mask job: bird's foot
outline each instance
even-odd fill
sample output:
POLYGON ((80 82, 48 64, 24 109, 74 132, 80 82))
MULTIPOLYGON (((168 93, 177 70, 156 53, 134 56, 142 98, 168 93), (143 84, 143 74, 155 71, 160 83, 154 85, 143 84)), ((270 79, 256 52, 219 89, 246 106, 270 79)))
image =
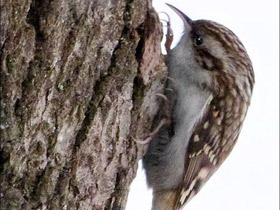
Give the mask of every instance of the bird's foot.
POLYGON ((143 140, 139 140, 133 137, 132 138, 136 143, 144 145, 149 143, 155 136, 158 133, 162 126, 167 125, 165 124, 169 124, 168 123, 166 119, 162 119, 159 124, 148 136, 148 137, 143 140))
POLYGON ((167 32, 166 30, 166 35, 165 48, 167 53, 171 50, 171 46, 173 41, 173 32, 171 28, 171 24, 170 17, 166 12, 159 12, 165 14, 167 16, 167 20, 163 20, 163 19, 160 20, 166 22, 167 32))
POLYGON ((132 138, 136 143, 144 145, 149 143, 156 135, 159 131, 164 125, 168 125, 170 122, 171 117, 171 113, 170 108, 171 110, 171 105, 169 100, 165 95, 161 93, 157 93, 156 96, 162 98, 164 102, 164 108, 162 109, 166 110, 162 112, 163 114, 163 116, 156 128, 148 135, 148 137, 143 140, 139 140, 133 137, 132 138))

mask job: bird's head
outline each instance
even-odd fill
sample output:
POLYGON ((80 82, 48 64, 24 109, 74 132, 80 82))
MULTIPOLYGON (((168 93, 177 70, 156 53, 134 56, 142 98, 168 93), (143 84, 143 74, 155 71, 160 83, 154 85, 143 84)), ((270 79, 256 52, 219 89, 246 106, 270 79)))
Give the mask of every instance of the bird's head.
POLYGON ((254 75, 252 65, 249 57, 243 45, 235 34, 230 30, 221 24, 207 20, 198 20, 194 21, 174 6, 168 4, 179 16, 184 21, 184 34, 178 44, 170 53, 168 57, 168 65, 176 71, 170 73, 182 83, 196 84, 209 91, 215 95, 224 96, 229 88, 235 93, 245 92, 246 94, 242 96, 250 98, 254 82, 254 75))

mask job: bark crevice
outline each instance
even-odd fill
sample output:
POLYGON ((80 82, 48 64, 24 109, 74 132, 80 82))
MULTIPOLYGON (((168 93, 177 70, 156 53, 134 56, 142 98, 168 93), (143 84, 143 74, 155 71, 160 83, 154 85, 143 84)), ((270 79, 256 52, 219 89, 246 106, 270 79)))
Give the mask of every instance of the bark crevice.
POLYGON ((1 80, 0 97, 1 119, 0 136, 1 208, 6 209, 115 209, 124 209, 130 184, 136 174, 137 163, 145 151, 145 146, 137 145, 130 136, 142 138, 148 134, 154 116, 159 106, 154 95, 162 90, 165 74, 165 68, 160 51, 160 42, 162 34, 160 22, 149 0, 141 1, 104 0, 90 1, 85 0, 77 1, 72 0, 46 1, 11 1, 2 0, 3 16, 3 34, 1 31, 1 80))

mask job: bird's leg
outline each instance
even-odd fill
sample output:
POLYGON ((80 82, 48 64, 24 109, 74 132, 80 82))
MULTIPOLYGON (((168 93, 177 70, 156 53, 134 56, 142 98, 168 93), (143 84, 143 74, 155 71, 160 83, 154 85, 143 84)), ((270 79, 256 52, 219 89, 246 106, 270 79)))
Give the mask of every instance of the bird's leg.
POLYGON ((158 132, 162 126, 166 125, 167 124, 167 120, 166 119, 162 119, 159 124, 148 136, 148 137, 143 140, 143 141, 135 139, 136 138, 132 137, 134 141, 138 143, 139 144, 148 144, 158 132))
POLYGON ((164 95, 160 93, 157 93, 156 96, 162 98, 163 100, 164 107, 163 108, 164 111, 162 112, 163 114, 162 118, 157 126, 148 136, 148 137, 143 140, 144 141, 138 140, 133 137, 132 138, 134 141, 140 144, 146 144, 150 142, 164 125, 168 125, 171 121, 171 105, 169 99, 164 95))

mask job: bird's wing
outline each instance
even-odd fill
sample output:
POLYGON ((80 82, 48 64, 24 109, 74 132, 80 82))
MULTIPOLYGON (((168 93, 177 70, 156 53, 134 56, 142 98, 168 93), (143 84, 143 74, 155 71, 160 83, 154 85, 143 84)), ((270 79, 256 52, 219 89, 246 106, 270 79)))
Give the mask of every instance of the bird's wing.
POLYGON ((179 188, 174 210, 180 209, 200 190, 203 185, 217 169, 228 155, 232 149, 240 132, 241 124, 239 120, 235 122, 230 122, 233 113, 230 114, 231 118, 227 116, 226 112, 221 104, 215 103, 220 100, 214 100, 208 105, 206 114, 204 116, 196 126, 190 140, 185 159, 185 169, 184 178, 179 188), (232 132, 234 127, 236 129, 232 132))

